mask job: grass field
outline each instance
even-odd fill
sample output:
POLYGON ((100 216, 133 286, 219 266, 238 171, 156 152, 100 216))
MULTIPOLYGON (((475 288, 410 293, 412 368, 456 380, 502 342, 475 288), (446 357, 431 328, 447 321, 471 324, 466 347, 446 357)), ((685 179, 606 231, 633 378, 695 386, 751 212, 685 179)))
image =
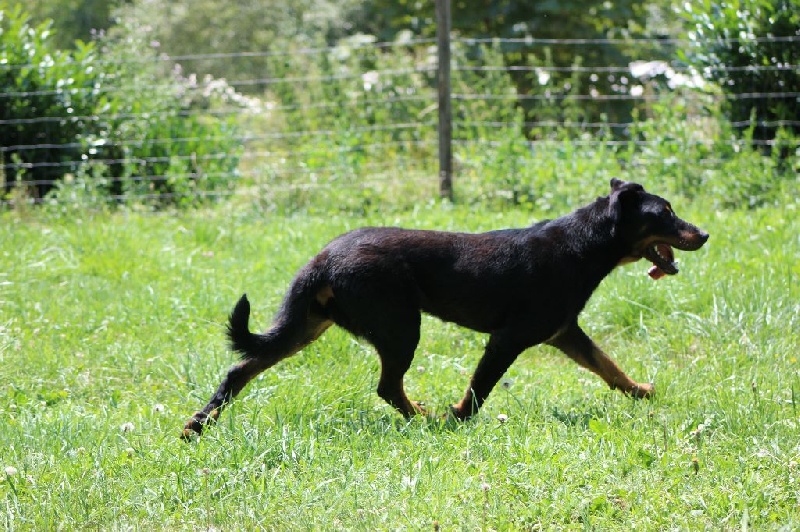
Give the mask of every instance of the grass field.
MULTIPOLYGON (((252 326, 266 327, 294 271, 332 237, 345 230, 370 223, 474 231, 529 224, 538 215, 520 210, 481 212, 461 207, 431 206, 393 215, 268 217, 254 208, 221 207, 167 214, 120 213, 73 216, 34 212, 0 213, 0 407, 3 412, 0 451, 0 528, 8 530, 102 529, 433 529, 438 523, 442 530, 575 529, 800 529, 800 202, 788 197, 782 206, 746 211, 710 211, 702 203, 670 198, 679 214, 712 233, 708 246, 695 253, 678 253, 683 270, 676 276, 653 283, 643 262, 618 269, 599 287, 580 322, 633 378, 657 384, 656 399, 636 402, 606 388, 601 381, 551 349, 533 348, 521 356, 476 419, 463 425, 423 419, 405 421, 377 397, 378 360, 370 347, 333 328, 316 344, 259 377, 200 440, 187 444, 177 438, 188 415, 205 403, 234 359, 224 346, 223 323, 237 298, 246 291, 253 304, 252 326)), ((406 383, 409 394, 439 413, 461 396, 486 337, 426 318, 421 343, 406 383)), ((587 202, 606 190, 584 191, 587 202)))

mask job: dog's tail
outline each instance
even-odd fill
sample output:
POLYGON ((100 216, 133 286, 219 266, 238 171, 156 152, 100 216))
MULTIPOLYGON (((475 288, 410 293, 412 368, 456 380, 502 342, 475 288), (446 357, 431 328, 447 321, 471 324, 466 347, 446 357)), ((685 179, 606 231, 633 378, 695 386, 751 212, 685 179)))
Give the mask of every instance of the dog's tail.
POLYGON ((238 353, 244 358, 255 358, 260 350, 260 343, 259 335, 250 332, 249 328, 250 304, 246 294, 243 294, 235 306, 229 317, 227 329, 227 334, 230 344, 232 350, 238 353))
POLYGON ((278 360, 295 352, 314 338, 310 331, 309 312, 319 284, 314 271, 304 275, 300 275, 293 283, 285 297, 271 329, 262 334, 251 333, 249 328, 250 304, 245 294, 240 298, 229 317, 227 333, 231 348, 244 359, 267 358, 278 360))

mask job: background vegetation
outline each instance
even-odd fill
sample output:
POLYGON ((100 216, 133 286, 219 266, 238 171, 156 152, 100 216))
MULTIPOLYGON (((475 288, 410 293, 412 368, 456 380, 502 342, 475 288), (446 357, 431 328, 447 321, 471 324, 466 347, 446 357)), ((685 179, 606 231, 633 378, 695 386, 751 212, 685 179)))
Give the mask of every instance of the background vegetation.
MULTIPOLYGON (((214 2, 111 2, 82 24, 68 25, 69 17, 38 22, 55 13, 92 11, 93 2, 39 1, 25 8, 6 0, 2 7, 3 92, 0 96, 1 135, 6 204, 14 194, 41 199, 49 193, 73 201, 135 201, 139 203, 193 203, 236 193, 257 195, 265 207, 284 212, 336 204, 344 210, 366 210, 402 197, 406 208, 435 196, 435 51, 431 50, 432 3, 364 1, 279 3, 242 2, 221 13, 214 2), (87 24, 100 27, 87 42, 87 24)), ((798 0, 749 0, 724 4, 652 2, 539 3, 529 6, 511 2, 454 3, 454 128, 459 201, 494 203, 553 202, 537 193, 556 176, 568 180, 576 160, 596 160, 605 174, 636 172, 645 165, 668 166, 682 192, 690 195, 699 185, 719 188, 714 200, 723 205, 756 205, 774 200, 797 175, 798 47, 783 44, 797 42, 798 0), (749 168, 742 183, 720 184, 715 175, 741 163, 749 168), (648 65, 633 77, 630 62, 645 57, 648 65), (565 164, 542 165, 551 157, 565 164)))
POLYGON ((154 62, 155 52, 143 42, 143 36, 132 29, 112 39, 85 43, 76 40, 73 50, 60 50, 51 39, 51 22, 34 25, 20 6, 0 11, 0 50, 4 67, 1 72, 3 92, 0 96, 0 120, 11 122, 0 130, 3 160, 13 164, 5 166, 5 190, 10 192, 16 182, 31 181, 34 197, 43 197, 60 181, 70 185, 72 194, 77 189, 88 190, 89 200, 102 201, 117 197, 157 195, 169 200, 194 201, 199 191, 212 191, 228 186, 237 167, 240 145, 233 142, 236 127, 232 119, 195 113, 199 103, 226 99, 226 92, 205 90, 154 62), (226 155, 209 157, 221 149, 226 155))
POLYGON ((726 106, 726 115, 741 129, 751 129, 754 139, 774 139, 778 129, 787 127, 795 133, 799 131, 797 99, 784 100, 777 98, 785 86, 795 92, 800 85, 800 52, 790 39, 800 36, 800 2, 786 0, 751 0, 746 2, 716 3, 706 1, 699 4, 685 3, 680 14, 690 23, 688 34, 693 46, 680 55, 696 66, 724 92, 729 94, 764 93, 765 97, 757 99, 731 99, 726 106), (774 38, 772 42, 762 42, 757 39, 774 38), (757 71, 753 66, 763 67, 757 71))

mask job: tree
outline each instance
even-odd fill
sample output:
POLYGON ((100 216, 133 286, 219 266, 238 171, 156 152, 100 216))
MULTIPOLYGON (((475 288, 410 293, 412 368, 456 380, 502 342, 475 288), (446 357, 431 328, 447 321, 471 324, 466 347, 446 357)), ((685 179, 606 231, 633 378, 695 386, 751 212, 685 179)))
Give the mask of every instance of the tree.
POLYGON ((56 48, 63 49, 69 49, 74 47, 75 41, 87 42, 113 25, 114 21, 112 14, 115 8, 121 4, 129 2, 130 0, 30 0, 26 2, 17 2, 26 9, 33 23, 43 22, 47 20, 52 21, 53 35, 51 41, 56 48))
POLYGON ((270 77, 270 61, 266 54, 290 49, 323 45, 346 33, 348 26, 344 14, 356 0, 297 0, 289 2, 282 0, 231 0, 222 4, 215 0, 151 0, 126 5, 117 12, 119 18, 141 28, 148 27, 150 39, 163 53, 184 58, 179 60, 185 71, 224 78, 241 90, 250 92, 261 90, 262 85, 251 81, 270 77), (200 54, 222 54, 217 56, 193 59, 189 57, 200 54))
MULTIPOLYGON (((466 38, 488 38, 523 39, 518 43, 507 43, 503 47, 506 66, 534 66, 557 67, 545 80, 530 71, 514 72, 513 77, 518 93, 524 95, 539 93, 550 95, 550 100, 523 100, 520 105, 524 108, 528 121, 564 115, 563 107, 571 106, 572 119, 594 121, 604 118, 613 122, 629 121, 634 102, 624 99, 599 99, 595 101, 581 101, 579 106, 570 102, 569 95, 595 93, 602 95, 624 95, 630 87, 620 82, 618 73, 594 77, 592 72, 566 72, 567 68, 578 65, 586 69, 593 67, 626 66, 635 55, 648 54, 651 59, 664 58, 672 51, 666 46, 658 43, 650 45, 624 40, 639 37, 662 37, 675 29, 665 1, 644 3, 631 0, 606 1, 596 0, 547 0, 540 2, 521 2, 509 0, 452 0, 453 34, 466 38), (584 39, 591 40, 614 39, 620 42, 581 44, 551 41, 584 39), (526 37, 538 41, 533 44, 523 41, 526 37)), ((360 10, 354 11, 354 26, 357 30, 378 35, 380 39, 391 40, 397 31, 408 28, 421 37, 435 36, 434 1, 420 2, 413 0, 370 0, 362 3, 360 10)))

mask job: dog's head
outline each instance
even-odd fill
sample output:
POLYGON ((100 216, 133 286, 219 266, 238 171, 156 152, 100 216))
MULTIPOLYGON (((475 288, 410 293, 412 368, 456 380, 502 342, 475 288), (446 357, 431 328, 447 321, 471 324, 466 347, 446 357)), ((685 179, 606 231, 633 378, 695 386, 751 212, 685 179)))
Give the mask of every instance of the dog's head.
POLYGON ((612 179, 608 205, 609 214, 612 219, 615 237, 622 239, 626 248, 625 255, 619 264, 629 263, 645 258, 653 264, 648 273, 655 280, 667 275, 674 275, 678 272, 672 247, 689 252, 701 248, 709 237, 708 233, 678 217, 667 200, 647 192, 639 184, 612 179))

